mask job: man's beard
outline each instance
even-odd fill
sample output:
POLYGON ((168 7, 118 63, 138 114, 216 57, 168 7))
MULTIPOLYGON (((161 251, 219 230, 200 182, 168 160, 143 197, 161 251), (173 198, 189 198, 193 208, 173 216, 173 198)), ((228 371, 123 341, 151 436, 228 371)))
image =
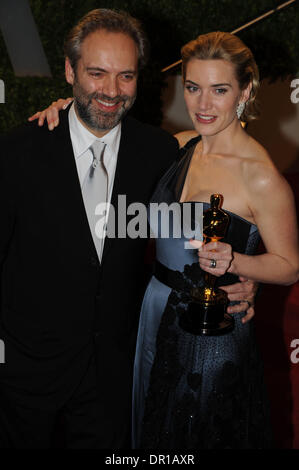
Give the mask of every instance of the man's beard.
POLYGON ((81 119, 90 129, 98 131, 105 131, 110 130, 116 126, 123 118, 133 105, 136 98, 136 94, 133 96, 123 95, 119 95, 113 98, 96 92, 88 94, 76 79, 73 88, 76 109, 81 119), (116 104, 122 101, 122 105, 114 112, 105 112, 98 108, 93 102, 94 99, 99 99, 108 103, 116 104))

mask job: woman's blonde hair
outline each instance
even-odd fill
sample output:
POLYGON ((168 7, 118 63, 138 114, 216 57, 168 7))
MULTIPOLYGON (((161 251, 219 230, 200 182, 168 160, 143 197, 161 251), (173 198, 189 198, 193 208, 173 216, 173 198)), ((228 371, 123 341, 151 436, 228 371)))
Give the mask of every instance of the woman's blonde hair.
POLYGON ((229 33, 216 31, 199 36, 185 45, 181 50, 182 56, 182 71, 183 79, 185 82, 187 64, 191 59, 196 58, 202 60, 207 60, 220 59, 225 60, 231 63, 235 66, 236 77, 238 81, 240 89, 244 90, 250 82, 252 85, 250 95, 240 119, 246 122, 257 118, 259 114, 256 97, 259 86, 259 71, 253 55, 249 48, 236 36, 229 33))

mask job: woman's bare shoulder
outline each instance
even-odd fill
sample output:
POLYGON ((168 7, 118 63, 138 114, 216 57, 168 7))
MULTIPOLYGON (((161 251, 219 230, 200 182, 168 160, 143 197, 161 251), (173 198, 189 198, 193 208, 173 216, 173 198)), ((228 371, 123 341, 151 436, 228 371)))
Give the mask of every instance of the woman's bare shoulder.
POLYGON ((180 148, 185 146, 186 143, 193 138, 198 136, 197 132, 194 130, 185 130, 187 131, 182 131, 178 133, 174 134, 174 136, 178 141, 180 148))
POLYGON ((263 193, 271 191, 278 191, 289 192, 289 186, 282 174, 279 171, 273 162, 267 150, 258 142, 255 139, 251 138, 247 151, 248 152, 247 157, 243 161, 242 169, 244 180, 251 191, 261 196, 263 193))

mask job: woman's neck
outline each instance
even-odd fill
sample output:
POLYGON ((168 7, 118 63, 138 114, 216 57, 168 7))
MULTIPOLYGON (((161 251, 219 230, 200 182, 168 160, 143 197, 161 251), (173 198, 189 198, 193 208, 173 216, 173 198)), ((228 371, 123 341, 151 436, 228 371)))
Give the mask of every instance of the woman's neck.
POLYGON ((239 146, 243 139, 248 136, 246 132, 242 127, 239 120, 234 120, 231 124, 221 131, 216 134, 212 135, 202 136, 202 156, 210 154, 234 154, 236 150, 239 146))

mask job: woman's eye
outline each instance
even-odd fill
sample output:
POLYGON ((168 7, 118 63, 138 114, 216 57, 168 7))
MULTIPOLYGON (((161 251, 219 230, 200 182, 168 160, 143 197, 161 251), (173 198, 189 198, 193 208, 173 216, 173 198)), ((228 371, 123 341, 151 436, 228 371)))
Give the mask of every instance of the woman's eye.
POLYGON ((185 87, 187 88, 186 89, 191 93, 193 93, 197 91, 198 89, 198 87, 189 85, 185 87))

